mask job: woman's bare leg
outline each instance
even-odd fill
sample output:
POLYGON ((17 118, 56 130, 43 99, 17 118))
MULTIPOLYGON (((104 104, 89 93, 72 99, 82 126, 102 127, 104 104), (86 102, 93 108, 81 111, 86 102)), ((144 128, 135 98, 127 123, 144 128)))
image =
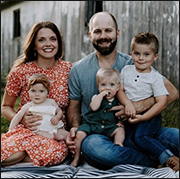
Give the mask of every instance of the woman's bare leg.
POLYGON ((7 166, 15 164, 21 162, 26 156, 27 155, 25 151, 21 151, 23 152, 17 152, 11 155, 5 160, 2 162, 1 161, 1 166, 7 166))
POLYGON ((22 161, 23 162, 32 162, 32 160, 27 153, 25 157, 22 161))

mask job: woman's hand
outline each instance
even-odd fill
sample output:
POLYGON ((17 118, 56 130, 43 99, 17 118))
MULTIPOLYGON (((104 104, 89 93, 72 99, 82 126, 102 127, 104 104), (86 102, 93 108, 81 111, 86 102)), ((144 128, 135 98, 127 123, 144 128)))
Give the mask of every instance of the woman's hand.
POLYGON ((41 124, 40 120, 41 121, 42 120, 42 116, 34 115, 30 112, 28 111, 26 111, 24 116, 22 120, 21 121, 22 124, 27 128, 32 131, 37 130, 37 126, 41 124))

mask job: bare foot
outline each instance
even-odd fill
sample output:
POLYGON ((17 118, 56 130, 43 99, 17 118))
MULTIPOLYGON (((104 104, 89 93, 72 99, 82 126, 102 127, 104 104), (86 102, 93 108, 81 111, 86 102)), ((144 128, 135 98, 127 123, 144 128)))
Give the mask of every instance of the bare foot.
POLYGON ((175 172, 179 171, 179 158, 175 156, 171 156, 173 157, 170 157, 166 163, 166 166, 168 166, 174 170, 175 172))
POLYGON ((79 159, 77 160, 78 159, 73 159, 73 160, 70 164, 70 166, 77 167, 78 163, 79 163, 79 159))
POLYGON ((54 139, 58 141, 65 140, 66 140, 65 136, 57 134, 58 133, 53 133, 54 137, 54 139))
POLYGON ((123 144, 119 142, 115 142, 115 145, 118 145, 123 147, 123 144))
POLYGON ((73 161, 69 164, 72 166, 77 167, 79 163, 81 163, 84 159, 83 154, 82 156, 82 152, 79 158, 77 158, 77 157, 73 159, 73 161))

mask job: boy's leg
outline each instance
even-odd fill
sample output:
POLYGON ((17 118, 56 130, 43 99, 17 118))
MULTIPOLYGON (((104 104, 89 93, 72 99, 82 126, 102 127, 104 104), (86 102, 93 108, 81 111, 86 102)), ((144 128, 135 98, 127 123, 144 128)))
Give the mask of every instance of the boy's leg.
POLYGON ((179 157, 179 129, 177 128, 161 127, 161 128, 156 135, 155 138, 160 142, 175 155, 178 157, 179 157))
POLYGON ((158 158, 162 152, 164 152, 166 149, 160 142, 155 139, 155 135, 159 130, 161 127, 162 121, 162 117, 160 114, 147 121, 142 122, 137 124, 135 131, 134 139, 137 146, 141 149, 148 154, 151 154, 153 157, 158 158))
POLYGON ((110 137, 114 137, 114 144, 118 145, 123 146, 123 143, 125 139, 125 132, 123 127, 118 127, 118 129, 117 127, 113 133, 112 133, 110 137))
POLYGON ((135 136, 135 140, 136 144, 148 154, 149 154, 153 157, 158 159, 161 165, 166 165, 166 163, 169 159, 169 158, 173 156, 173 153, 163 145, 162 144, 162 143, 155 139, 155 135, 159 130, 161 127, 161 115, 159 114, 150 120, 141 123, 137 125, 136 130, 135 136))
POLYGON ((83 139, 87 136, 86 132, 82 131, 78 131, 76 135, 76 137, 74 141, 75 143, 76 148, 75 151, 75 155, 73 160, 70 165, 76 167, 80 161, 81 151, 81 146, 83 139))

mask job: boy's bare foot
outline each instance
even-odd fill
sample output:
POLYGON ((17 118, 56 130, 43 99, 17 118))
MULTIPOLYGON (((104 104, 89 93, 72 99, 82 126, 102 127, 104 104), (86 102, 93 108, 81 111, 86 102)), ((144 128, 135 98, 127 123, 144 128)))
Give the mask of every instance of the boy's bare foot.
POLYGON ((173 157, 170 157, 166 163, 166 166, 168 166, 174 170, 175 172, 179 171, 179 158, 175 156, 171 156, 173 157))

